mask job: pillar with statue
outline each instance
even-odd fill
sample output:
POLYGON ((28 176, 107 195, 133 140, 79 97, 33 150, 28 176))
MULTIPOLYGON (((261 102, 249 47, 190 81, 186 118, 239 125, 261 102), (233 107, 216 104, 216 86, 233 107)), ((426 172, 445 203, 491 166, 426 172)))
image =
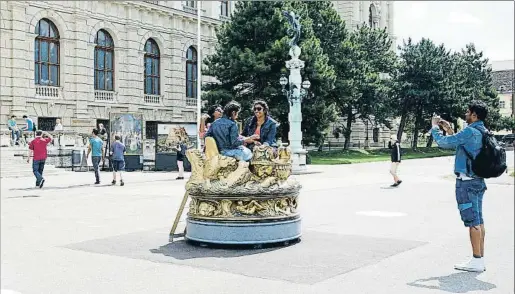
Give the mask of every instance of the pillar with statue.
POLYGON ((299 58, 302 49, 297 45, 300 38, 301 30, 300 17, 292 11, 283 11, 283 14, 287 19, 291 27, 288 31, 292 38, 289 43, 290 48, 289 51, 290 60, 286 61, 286 67, 289 71, 289 77, 281 76, 280 81, 283 92, 287 98, 289 103, 289 127, 290 125, 289 138, 290 146, 292 150, 292 174, 301 174, 307 172, 306 159, 307 152, 302 145, 302 132, 301 128, 302 118, 302 112, 301 108, 303 99, 307 94, 310 84, 308 80, 302 81, 301 70, 305 67, 305 62, 299 58))

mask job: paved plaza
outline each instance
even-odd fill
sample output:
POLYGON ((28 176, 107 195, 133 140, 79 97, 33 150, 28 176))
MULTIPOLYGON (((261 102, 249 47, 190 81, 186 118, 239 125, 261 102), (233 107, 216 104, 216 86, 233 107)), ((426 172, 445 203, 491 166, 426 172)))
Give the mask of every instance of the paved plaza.
MULTIPOLYGON (((92 172, 55 171, 49 175, 43 189, 33 189, 33 177, 2 177, 1 182, 1 294, 80 293, 110 294, 121 293, 228 293, 248 294, 267 293, 374 293, 493 293, 505 294, 514 293, 514 179, 506 175, 487 182, 484 210, 486 230, 486 272, 480 274, 455 271, 453 265, 470 257, 468 232, 460 221, 454 198, 453 157, 442 158, 404 161, 399 170, 403 183, 399 188, 390 188, 389 162, 333 166, 309 166, 320 173, 296 176, 303 186, 299 203, 303 219, 303 237, 301 242, 287 247, 244 250, 211 249, 191 246, 180 240, 172 244, 168 243, 168 234, 184 191, 184 181, 175 181, 176 173, 142 172, 125 173, 125 187, 110 185, 111 173, 102 173, 102 185, 93 185, 94 176, 92 172)), ((509 151, 508 161, 513 171, 513 151, 509 151)), ((2 170, 9 169, 2 158, 2 170)))

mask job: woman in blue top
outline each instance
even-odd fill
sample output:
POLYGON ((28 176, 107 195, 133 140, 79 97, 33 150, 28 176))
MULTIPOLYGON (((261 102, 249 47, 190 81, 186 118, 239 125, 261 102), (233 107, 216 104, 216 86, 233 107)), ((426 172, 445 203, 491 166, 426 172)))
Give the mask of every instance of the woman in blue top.
POLYGON ((247 147, 252 150, 254 146, 265 145, 277 147, 276 140, 277 128, 278 124, 275 120, 270 117, 268 105, 265 101, 258 100, 254 102, 253 110, 254 116, 247 120, 243 131, 241 136, 248 137, 258 134, 259 138, 252 143, 247 144, 247 147))

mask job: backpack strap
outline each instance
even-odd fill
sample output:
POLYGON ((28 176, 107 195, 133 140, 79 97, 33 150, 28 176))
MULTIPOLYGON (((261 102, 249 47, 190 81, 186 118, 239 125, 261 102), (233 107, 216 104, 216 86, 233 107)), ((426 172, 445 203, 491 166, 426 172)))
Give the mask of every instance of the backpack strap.
MULTIPOLYGON (((470 153, 465 149, 463 145, 459 147, 461 147, 462 148, 470 162, 471 164, 474 159, 470 153)), ((475 129, 479 131, 480 132, 483 137, 484 135, 483 131, 478 128, 477 128, 474 126, 468 126, 475 129)), ((468 162, 466 163, 467 173, 470 173, 470 168, 468 162)))

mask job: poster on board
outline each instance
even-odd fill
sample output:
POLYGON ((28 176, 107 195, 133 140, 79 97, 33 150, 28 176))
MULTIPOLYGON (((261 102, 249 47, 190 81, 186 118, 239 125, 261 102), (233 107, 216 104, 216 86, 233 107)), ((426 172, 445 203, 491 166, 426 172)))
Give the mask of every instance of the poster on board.
POLYGON ((126 155, 143 155, 143 147, 142 132, 143 122, 141 114, 119 113, 111 113, 110 116, 110 125, 111 139, 113 142, 116 135, 121 136, 121 141, 126 147, 126 155))
POLYGON ((175 147, 181 142, 188 146, 188 148, 196 148, 196 143, 197 129, 196 124, 182 124, 172 123, 170 124, 158 124, 158 135, 156 147, 156 153, 175 153, 175 147))

